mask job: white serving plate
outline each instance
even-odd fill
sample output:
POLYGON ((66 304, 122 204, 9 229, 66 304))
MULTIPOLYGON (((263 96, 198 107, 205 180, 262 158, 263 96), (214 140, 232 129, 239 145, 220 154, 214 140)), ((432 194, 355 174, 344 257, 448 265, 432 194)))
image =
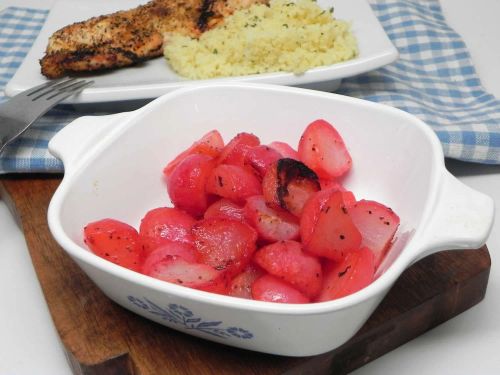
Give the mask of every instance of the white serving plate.
MULTIPOLYGON (((213 82, 243 81, 305 87, 329 91, 334 91, 341 84, 341 79, 373 70, 395 61, 398 53, 383 29, 366 0, 318 0, 319 5, 327 9, 334 5, 336 18, 352 22, 352 29, 358 41, 360 55, 352 60, 334 65, 312 69, 301 75, 295 75, 291 73, 273 73, 209 80, 213 82)), ((184 79, 173 72, 163 58, 157 58, 134 67, 124 68, 102 73, 85 75, 95 81, 94 85, 85 89, 81 94, 68 98, 65 103, 94 103, 155 98, 172 90, 205 81, 191 81, 184 79)), ((85 1, 73 0, 61 0, 55 4, 51 10, 46 22, 32 48, 11 81, 6 86, 6 95, 12 96, 49 80, 40 73, 39 60, 43 57, 49 36, 58 29, 74 22, 85 20, 91 17, 120 10, 132 8, 146 1, 132 0, 89 0, 85 1)))
POLYGON ((403 271, 414 262, 431 253, 445 249, 478 248, 486 241, 493 223, 494 204, 492 199, 467 187, 446 171, 441 146, 433 131, 414 116, 388 106, 338 95, 283 86, 234 83, 197 86, 174 91, 133 112, 99 117, 81 117, 62 130, 50 141, 49 150, 64 161, 65 175, 49 206, 48 219, 50 230, 57 241, 108 297, 133 312, 177 330, 228 345, 262 352, 292 356, 308 356, 330 351, 350 339, 368 318, 403 271), (217 128, 226 141, 240 131, 252 132, 260 137, 263 144, 280 139, 295 146, 306 125, 319 117, 333 123, 342 135, 353 158, 353 168, 342 183, 360 199, 373 199, 392 207, 402 220, 391 252, 383 263, 375 281, 363 290, 343 298, 321 303, 290 305, 247 300, 208 293, 157 280, 118 266, 91 253, 83 243, 82 227, 89 222, 108 217, 116 218, 138 227, 141 218, 149 209, 170 204, 161 172, 167 162, 205 133, 217 128))

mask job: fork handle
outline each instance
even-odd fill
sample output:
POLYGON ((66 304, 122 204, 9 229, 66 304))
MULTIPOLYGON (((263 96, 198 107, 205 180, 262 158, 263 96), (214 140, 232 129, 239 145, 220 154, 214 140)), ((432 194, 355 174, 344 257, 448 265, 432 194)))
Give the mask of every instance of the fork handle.
POLYGON ((128 112, 102 116, 84 116, 77 119, 68 124, 51 139, 48 145, 49 152, 56 157, 62 160, 66 175, 77 169, 78 165, 91 155, 93 147, 104 137, 115 129, 119 123, 131 113, 128 112))

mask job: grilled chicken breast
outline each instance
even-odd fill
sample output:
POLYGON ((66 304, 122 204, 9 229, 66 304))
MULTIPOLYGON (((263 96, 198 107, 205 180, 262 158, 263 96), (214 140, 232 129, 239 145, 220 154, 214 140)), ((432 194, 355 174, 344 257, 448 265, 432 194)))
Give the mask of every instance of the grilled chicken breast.
POLYGON ((45 55, 40 61, 42 74, 50 78, 58 78, 70 72, 79 72, 109 69, 132 65, 145 60, 162 55, 163 37, 169 33, 178 33, 195 38, 203 32, 215 26, 228 16, 237 10, 246 8, 255 3, 267 3, 269 0, 153 0, 146 4, 133 9, 96 17, 67 26, 55 32, 49 39, 45 55))

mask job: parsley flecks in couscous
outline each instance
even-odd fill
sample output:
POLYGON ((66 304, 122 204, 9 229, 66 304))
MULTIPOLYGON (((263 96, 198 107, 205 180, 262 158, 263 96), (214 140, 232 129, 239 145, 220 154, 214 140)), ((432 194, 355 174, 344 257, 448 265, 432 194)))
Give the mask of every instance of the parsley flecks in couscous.
POLYGON ((313 0, 272 0, 268 6, 260 4, 254 5, 247 9, 238 11, 226 19, 224 23, 202 34, 198 40, 175 34, 166 35, 164 54, 171 66, 179 75, 192 79, 198 79, 255 74, 270 72, 285 71, 300 74, 313 67, 329 65, 355 58, 358 52, 356 40, 350 30, 350 23, 332 18, 332 13, 321 8, 313 0))

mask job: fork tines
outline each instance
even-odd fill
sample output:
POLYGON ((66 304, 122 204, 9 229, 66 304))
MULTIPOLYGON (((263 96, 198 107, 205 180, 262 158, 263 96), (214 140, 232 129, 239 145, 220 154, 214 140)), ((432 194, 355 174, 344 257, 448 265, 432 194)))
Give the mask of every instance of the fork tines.
POLYGON ((35 101, 43 97, 44 97, 48 100, 62 94, 66 94, 66 95, 74 93, 93 83, 93 81, 78 80, 75 78, 65 78, 53 81, 43 84, 32 89, 27 92, 26 96, 32 97, 32 101, 35 101))
POLYGON ((0 154, 5 148, 5 147, 16 139, 32 125, 35 121, 49 110, 68 97, 77 93, 87 86, 91 85, 94 81, 81 80, 74 78, 67 78, 55 81, 51 81, 20 93, 9 100, 0 104, 0 154))

